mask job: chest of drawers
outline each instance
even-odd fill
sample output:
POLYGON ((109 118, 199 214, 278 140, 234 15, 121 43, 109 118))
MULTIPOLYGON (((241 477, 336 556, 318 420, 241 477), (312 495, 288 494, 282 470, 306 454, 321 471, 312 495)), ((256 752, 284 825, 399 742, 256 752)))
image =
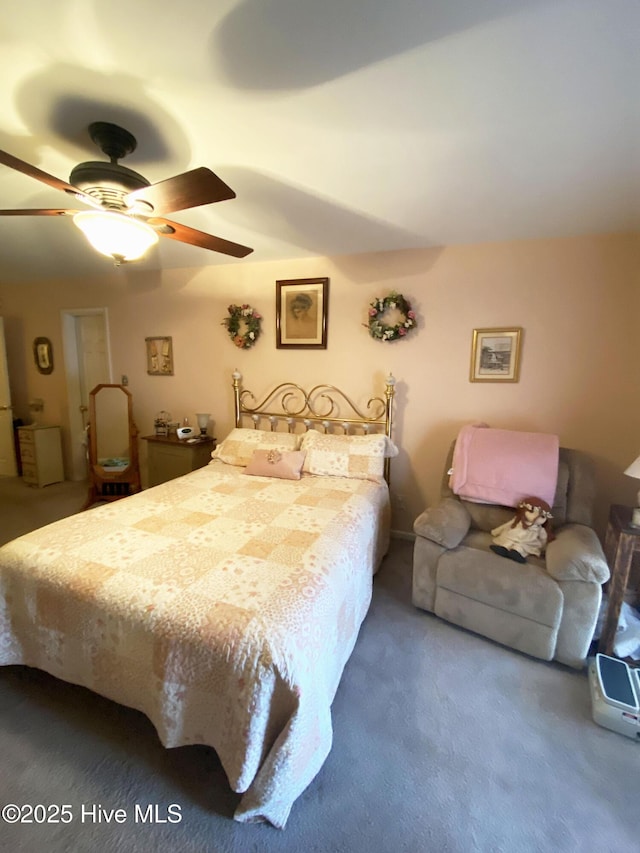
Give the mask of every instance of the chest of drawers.
POLYGON ((210 461, 212 452, 216 445, 215 439, 208 437, 193 443, 179 440, 175 437, 144 436, 143 440, 148 441, 148 486, 151 487, 185 474, 204 466, 210 461))
POLYGON ((27 484, 40 487, 63 481, 64 477, 60 430, 59 426, 46 426, 31 425, 18 428, 18 437, 23 479, 27 484))

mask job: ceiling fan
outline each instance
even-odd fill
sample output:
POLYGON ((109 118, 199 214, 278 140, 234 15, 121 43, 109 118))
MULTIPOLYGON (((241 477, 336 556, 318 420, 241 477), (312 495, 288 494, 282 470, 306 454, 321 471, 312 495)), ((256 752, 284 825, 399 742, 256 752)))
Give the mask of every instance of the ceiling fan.
POLYGON ((252 253, 252 249, 163 218, 165 214, 236 197, 234 191, 207 167, 200 167, 153 184, 136 172, 117 162, 135 150, 138 143, 132 134, 117 125, 105 122, 93 122, 88 128, 91 139, 109 158, 109 162, 91 161, 81 163, 72 170, 68 183, 0 149, 0 163, 72 196, 90 207, 88 211, 61 208, 0 210, 0 216, 71 216, 93 246, 100 252, 114 259, 116 265, 139 259, 161 236, 239 258, 252 253))

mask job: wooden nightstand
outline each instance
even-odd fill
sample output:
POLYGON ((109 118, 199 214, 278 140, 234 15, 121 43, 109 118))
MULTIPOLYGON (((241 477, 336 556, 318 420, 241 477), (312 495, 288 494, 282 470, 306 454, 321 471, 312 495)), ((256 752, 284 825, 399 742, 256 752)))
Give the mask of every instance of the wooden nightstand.
MULTIPOLYGON (((631 527, 632 508, 620 505, 611 505, 605 541, 605 553, 612 574, 608 584, 608 607, 598 648, 599 653, 614 656, 614 641, 622 605, 627 590, 633 557, 640 549, 640 528, 631 527)), ((636 666, 640 665, 640 661, 629 660, 628 663, 636 666)))
POLYGON ((216 445, 216 440, 210 436, 192 443, 179 439, 175 436, 159 436, 151 435, 142 437, 148 444, 148 487, 154 486, 190 472, 208 464, 211 458, 211 454, 216 445))
POLYGON ((64 481, 64 472, 62 456, 60 426, 47 426, 29 425, 18 428, 18 437, 23 481, 28 484, 40 487, 64 481))

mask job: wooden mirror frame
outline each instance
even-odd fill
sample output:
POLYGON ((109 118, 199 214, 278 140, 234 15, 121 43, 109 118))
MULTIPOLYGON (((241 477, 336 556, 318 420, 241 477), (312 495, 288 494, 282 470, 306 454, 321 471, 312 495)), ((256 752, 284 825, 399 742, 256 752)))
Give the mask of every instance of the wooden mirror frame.
POLYGON ((96 502, 117 500, 141 490, 138 450, 138 430, 133 418, 132 395, 124 385, 103 383, 96 386, 89 395, 88 456, 89 492, 85 506, 87 508, 96 502), (98 463, 98 427, 96 415, 96 397, 102 389, 113 388, 121 390, 127 396, 127 411, 129 446, 129 463, 125 469, 114 471, 108 470, 98 463))

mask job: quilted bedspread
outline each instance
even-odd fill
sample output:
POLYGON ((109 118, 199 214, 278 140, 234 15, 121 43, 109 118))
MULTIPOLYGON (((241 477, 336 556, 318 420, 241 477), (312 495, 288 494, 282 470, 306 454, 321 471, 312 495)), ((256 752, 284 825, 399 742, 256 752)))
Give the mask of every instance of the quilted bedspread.
POLYGON ((215 460, 205 468, 117 502, 92 509, 27 534, 0 548, 0 665, 31 665, 147 714, 165 747, 205 743, 216 750, 233 790, 243 794, 235 815, 239 821, 265 820, 284 828, 293 802, 315 777, 332 746, 331 703, 370 602, 373 574, 388 545, 388 487, 364 480, 304 475, 298 482, 243 475, 242 470, 215 460))

